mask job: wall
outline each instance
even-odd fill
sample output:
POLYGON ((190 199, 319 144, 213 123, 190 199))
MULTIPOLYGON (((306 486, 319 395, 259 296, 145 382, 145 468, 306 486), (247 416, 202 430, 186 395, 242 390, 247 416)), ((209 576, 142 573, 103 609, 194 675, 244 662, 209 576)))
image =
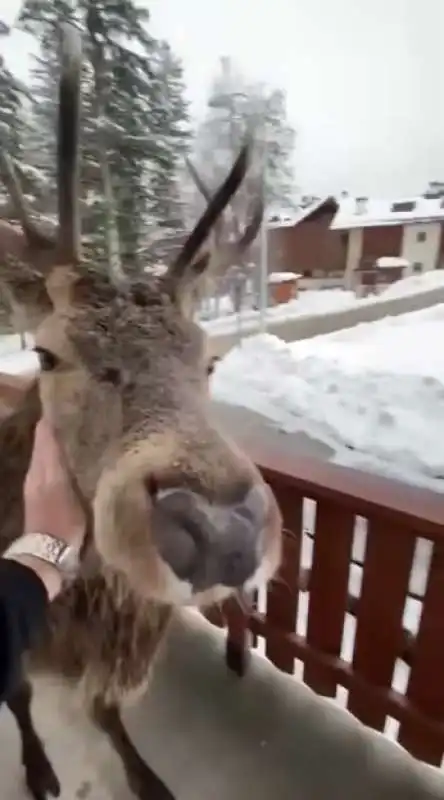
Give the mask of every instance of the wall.
POLYGON ((432 270, 437 266, 441 240, 441 227, 440 223, 431 223, 421 224, 404 225, 401 255, 412 263, 422 263, 424 272, 432 270), (418 234, 426 233, 426 240, 423 242, 418 241, 418 234))
POLYGON ((374 261, 379 257, 388 256, 400 256, 402 247, 403 229, 403 225, 388 225, 386 226, 367 227, 363 229, 363 241, 362 258, 370 259, 374 261))
MULTIPOLYGON (((335 212, 326 210, 315 217, 300 222, 292 227, 270 228, 268 236, 269 266, 270 271, 293 271, 302 274, 315 271, 330 272, 334 271, 343 272, 345 268, 347 234, 339 231, 333 231, 329 228, 335 212)), ((321 277, 315 273, 312 277, 321 277)))
POLYGON ((354 289, 354 272, 358 266, 362 255, 363 243, 363 228, 354 228, 349 231, 346 264, 346 266, 344 279, 345 289, 354 289))
MULTIPOLYGON (((361 322, 369 322, 389 316, 394 316, 432 306, 439 303, 444 303, 444 287, 433 290, 395 299, 370 302, 346 310, 314 315, 304 316, 282 321, 274 321, 267 325, 267 332, 277 336, 285 341, 294 341, 353 327, 361 322)), ((239 342, 239 333, 235 331, 228 334, 213 336, 209 337, 208 346, 209 352, 214 355, 222 355, 239 342)), ((259 319, 248 325, 243 324, 243 336, 254 335, 259 332, 259 319)))

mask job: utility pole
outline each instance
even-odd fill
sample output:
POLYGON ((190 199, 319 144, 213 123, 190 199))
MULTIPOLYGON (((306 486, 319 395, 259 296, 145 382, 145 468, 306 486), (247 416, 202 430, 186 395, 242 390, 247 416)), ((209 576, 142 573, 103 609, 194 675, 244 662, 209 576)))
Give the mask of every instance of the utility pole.
POLYGON ((267 208, 266 185, 267 146, 264 136, 262 159, 263 157, 262 174, 264 197, 264 211, 261 228, 260 237, 260 270, 259 293, 259 328, 261 333, 265 333, 267 328, 267 313, 269 297, 269 292, 268 279, 269 275, 268 270, 268 213, 267 208))

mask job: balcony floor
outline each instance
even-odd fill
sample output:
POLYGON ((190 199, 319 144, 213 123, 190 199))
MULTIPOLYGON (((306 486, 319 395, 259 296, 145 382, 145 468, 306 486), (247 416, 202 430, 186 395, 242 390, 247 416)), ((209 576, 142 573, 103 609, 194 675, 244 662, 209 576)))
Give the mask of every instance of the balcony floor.
MULTIPOLYGON (((436 800, 444 797, 444 775, 414 760, 398 747, 377 734, 368 733, 346 713, 329 702, 319 699, 308 689, 291 678, 278 673, 262 658, 254 657, 248 677, 240 680, 226 670, 223 659, 223 637, 197 615, 190 613, 175 625, 163 660, 159 664, 149 697, 142 698, 126 715, 127 727, 142 754, 169 784, 179 800, 338 800, 436 800)), ((45 680, 40 684, 35 717, 63 786, 62 800, 130 800, 121 771, 108 746, 81 716, 75 698, 65 688, 45 680)), ((24 800, 25 795, 20 769, 17 733, 8 712, 4 709, 0 717, 0 772, 3 784, 2 800, 24 800)))

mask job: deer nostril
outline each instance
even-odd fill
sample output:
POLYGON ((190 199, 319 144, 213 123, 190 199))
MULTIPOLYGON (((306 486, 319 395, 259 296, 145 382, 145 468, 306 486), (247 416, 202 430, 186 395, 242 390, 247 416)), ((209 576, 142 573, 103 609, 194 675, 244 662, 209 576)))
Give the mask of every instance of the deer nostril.
POLYGON ((158 490, 154 499, 152 526, 154 539, 161 557, 181 580, 188 581, 197 592, 220 584, 232 588, 240 587, 253 576, 261 560, 263 548, 263 534, 268 508, 268 498, 262 487, 255 487, 248 492, 242 503, 230 505, 211 504, 203 497, 189 490, 181 489, 158 490))

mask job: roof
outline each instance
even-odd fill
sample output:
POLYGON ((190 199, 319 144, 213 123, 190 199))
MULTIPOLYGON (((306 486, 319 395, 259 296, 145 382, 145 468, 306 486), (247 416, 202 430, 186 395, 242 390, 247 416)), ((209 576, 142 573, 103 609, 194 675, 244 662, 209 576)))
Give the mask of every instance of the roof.
POLYGON ((303 276, 300 275, 300 274, 292 272, 271 272, 268 277, 268 283, 271 284, 283 283, 284 282, 293 281, 303 276))
POLYGON ((281 212, 277 211, 271 213, 269 219, 267 227, 270 229, 285 227, 292 227, 306 220, 318 211, 325 206, 331 205, 333 210, 338 208, 337 200, 331 196, 327 196, 317 200, 304 208, 300 207, 291 211, 281 212))
POLYGON ((339 209, 330 226, 334 230, 345 230, 353 228, 399 225, 444 221, 444 198, 426 198, 422 196, 392 200, 388 199, 356 198, 348 197, 341 200, 339 204, 339 209), (361 202, 361 213, 357 210, 360 200, 361 202))
POLYGON ((405 268, 410 266, 410 262, 405 258, 389 256, 384 256, 386 257, 381 257, 376 260, 376 267, 384 269, 389 268, 405 268))

